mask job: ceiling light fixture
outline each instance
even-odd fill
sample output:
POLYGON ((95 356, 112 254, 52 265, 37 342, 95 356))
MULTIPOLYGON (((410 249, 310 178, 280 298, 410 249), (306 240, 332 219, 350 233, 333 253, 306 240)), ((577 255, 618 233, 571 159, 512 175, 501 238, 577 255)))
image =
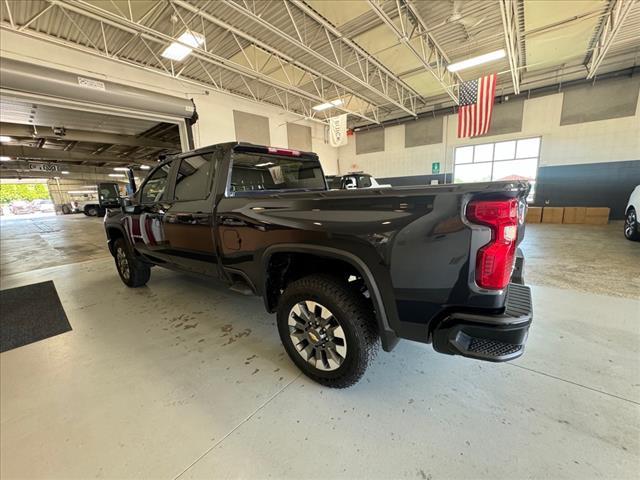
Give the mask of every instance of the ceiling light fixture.
POLYGON ((1 135, 0 138, 0 143, 5 143, 13 141, 13 138, 9 137, 10 136, 1 135))
POLYGON ((178 41, 172 42, 161 54, 162 57, 177 61, 182 61, 192 52, 193 48, 197 48, 204 43, 204 36, 198 33, 187 31, 178 37, 178 41))
POLYGON ((141 165, 140 168, 142 170, 149 170, 151 167, 147 165, 141 165))
POLYGON ((10 161, 11 159, 11 157, 7 156, 0 156, 0 161, 10 161))
POLYGON ((461 70, 466 69, 497 60, 504 58, 506 55, 505 49, 501 49, 489 53, 474 57, 458 62, 448 65, 447 68, 450 72, 456 72, 461 70))
POLYGON ((70 173, 69 171, 61 171, 61 175, 62 174, 66 175, 70 173))
POLYGON ((337 99, 330 102, 325 103, 314 106, 312 108, 317 111, 322 111, 339 106, 343 105, 343 101, 341 99, 337 99))
POLYGON ((123 174, 108 174, 109 177, 123 178, 126 176, 123 174))
POLYGON ((114 167, 113 170, 116 171, 127 171, 130 170, 126 167, 114 167))

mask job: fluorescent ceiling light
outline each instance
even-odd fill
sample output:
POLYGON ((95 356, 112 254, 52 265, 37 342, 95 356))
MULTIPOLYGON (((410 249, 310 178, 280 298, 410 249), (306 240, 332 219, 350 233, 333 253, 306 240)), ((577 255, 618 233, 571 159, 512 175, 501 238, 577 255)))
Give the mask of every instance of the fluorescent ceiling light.
POLYGON ((151 167, 147 165, 141 165, 140 168, 142 170, 149 170, 151 167))
POLYGON ((88 190, 78 190, 74 191, 69 191, 66 193, 71 194, 89 194, 96 193, 96 192, 88 190))
POLYGON ((11 157, 7 156, 0 156, 0 161, 10 161, 11 159, 11 157))
POLYGON ((458 62, 449 65, 447 68, 450 72, 454 72, 469 68, 493 61, 498 60, 504 58, 506 54, 504 49, 500 49, 486 54, 471 58, 458 62))
POLYGON ((113 170, 116 171, 127 171, 130 170, 126 167, 114 167, 113 170))
POLYGON ((322 111, 339 106, 343 105, 343 101, 341 99, 337 99, 330 102, 325 103, 314 106, 312 108, 317 111, 322 111))
POLYGON ((126 176, 123 174, 108 174, 109 177, 113 177, 122 178, 126 176))
POLYGON ((204 43, 204 36, 198 33, 186 31, 178 38, 178 42, 173 42, 160 54, 165 58, 176 61, 181 61, 185 58, 192 52, 193 48, 197 48, 204 43))
POLYGON ((13 141, 13 139, 11 137, 3 135, 1 135, 0 138, 0 143, 4 143, 13 141))
POLYGON ((66 175, 70 173, 69 171, 61 171, 61 175, 62 174, 66 175))

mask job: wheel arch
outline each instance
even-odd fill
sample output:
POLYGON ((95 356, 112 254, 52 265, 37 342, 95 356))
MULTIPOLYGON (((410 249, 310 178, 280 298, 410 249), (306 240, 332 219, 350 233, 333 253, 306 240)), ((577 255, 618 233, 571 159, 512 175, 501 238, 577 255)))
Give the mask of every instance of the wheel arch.
POLYGON ((362 259, 350 252, 330 247, 315 245, 285 244, 279 244, 267 248, 263 254, 261 271, 263 275, 261 285, 266 311, 274 312, 278 302, 274 304, 268 288, 269 276, 268 272, 272 257, 276 254, 302 254, 311 255, 323 259, 330 259, 343 262, 351 266, 364 280, 371 297, 380 334, 382 346, 385 351, 391 351, 399 341, 394 331, 390 328, 387 311, 377 282, 372 272, 362 259))

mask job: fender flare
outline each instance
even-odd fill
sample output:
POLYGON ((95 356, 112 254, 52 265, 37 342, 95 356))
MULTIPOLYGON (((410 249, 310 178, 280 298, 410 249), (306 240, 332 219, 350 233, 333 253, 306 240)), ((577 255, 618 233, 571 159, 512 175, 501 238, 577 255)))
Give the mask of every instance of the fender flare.
POLYGON ((116 254, 113 250, 113 246, 114 240, 109 233, 110 230, 115 230, 119 231, 121 235, 130 246, 130 238, 125 230, 122 225, 118 224, 109 224, 105 226, 105 230, 107 237, 107 241, 109 250, 113 257, 116 254))
POLYGON ((278 244, 266 248, 262 257, 262 271, 263 277, 261 283, 265 308, 269 311, 267 292, 267 280, 266 271, 271 258, 276 253, 303 253, 316 255, 322 257, 340 260, 350 264, 362 276, 369 291, 375 308, 375 314, 379 329, 383 349, 390 352, 398 342, 398 338, 390 326, 385 306, 377 283, 370 269, 362 259, 347 251, 325 246, 315 245, 285 244, 278 244))

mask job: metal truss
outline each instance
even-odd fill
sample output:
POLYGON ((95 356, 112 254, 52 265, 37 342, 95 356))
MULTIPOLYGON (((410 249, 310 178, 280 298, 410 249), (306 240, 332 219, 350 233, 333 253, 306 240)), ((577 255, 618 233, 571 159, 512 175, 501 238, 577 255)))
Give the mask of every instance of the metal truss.
POLYGON ((521 47, 522 43, 521 38, 521 23, 520 14, 518 6, 518 0, 499 0, 506 48, 510 69, 514 91, 517 96, 520 92, 521 74, 521 69, 524 63, 524 59, 521 47))
POLYGON ((458 104, 457 86, 461 80, 459 76, 448 71, 447 67, 450 62, 446 54, 429 31, 424 21, 410 0, 368 0, 370 7, 414 56, 421 62, 426 70, 430 72, 453 101, 458 104), (398 14, 395 19, 386 11, 393 11, 398 14))
POLYGON ((248 18, 286 42, 290 46, 294 46, 332 70, 361 86, 371 96, 381 99, 388 104, 401 109, 411 115, 416 116, 417 101, 421 100, 420 95, 413 89, 379 62, 375 58, 352 41, 342 35, 339 30, 301 0, 283 0, 283 18, 288 21, 290 29, 295 35, 277 27, 261 17, 260 9, 264 7, 264 2, 227 0, 221 0, 225 5, 248 18), (326 45, 330 48, 320 48, 326 45))
POLYGON ((588 70, 587 79, 593 78, 606 55, 627 16, 634 6, 638 4, 637 0, 610 0, 606 18, 603 21, 596 39, 595 40, 591 54, 586 64, 588 70))
POLYGON ((203 14, 182 9, 184 2, 158 2, 138 20, 119 9, 115 12, 106 10, 83 0, 47 0, 49 4, 21 26, 14 21, 9 1, 4 3, 10 24, 3 22, 2 27, 79 50, 162 74, 184 82, 259 102, 277 106, 290 113, 326 124, 330 113, 314 111, 313 106, 340 98, 344 105, 337 108, 371 122, 378 123, 378 106, 355 95, 352 91, 324 76, 306 69, 303 78, 312 83, 313 89, 306 90, 290 75, 289 64, 301 69, 301 65, 277 54, 273 49, 269 51, 255 43, 247 43, 248 35, 241 36, 239 31, 227 31, 228 35, 234 36, 245 58, 249 58, 245 50, 253 45, 269 53, 269 62, 241 64, 218 55, 211 49, 206 48, 207 43, 200 48, 194 48, 189 59, 182 64, 169 61, 160 57, 160 52, 172 42, 181 43, 176 36, 155 29, 147 25, 150 19, 167 13, 162 10, 167 9, 179 18, 182 30, 204 31, 202 23, 192 24, 196 17, 201 23, 206 20, 203 14), (56 8, 61 10, 69 23, 68 27, 78 34, 79 41, 71 41, 27 28, 36 20, 45 16, 56 8), (143 59, 125 55, 128 51, 133 51, 137 47, 147 52, 143 59), (183 71, 195 61, 198 75, 185 76, 183 71), (273 77, 274 69, 279 69, 283 74, 284 81, 273 77), (359 108, 351 109, 347 107, 355 98, 359 108), (78 15, 83 17, 82 27, 78 21, 78 15), (236 75, 229 76, 229 71, 236 75))

